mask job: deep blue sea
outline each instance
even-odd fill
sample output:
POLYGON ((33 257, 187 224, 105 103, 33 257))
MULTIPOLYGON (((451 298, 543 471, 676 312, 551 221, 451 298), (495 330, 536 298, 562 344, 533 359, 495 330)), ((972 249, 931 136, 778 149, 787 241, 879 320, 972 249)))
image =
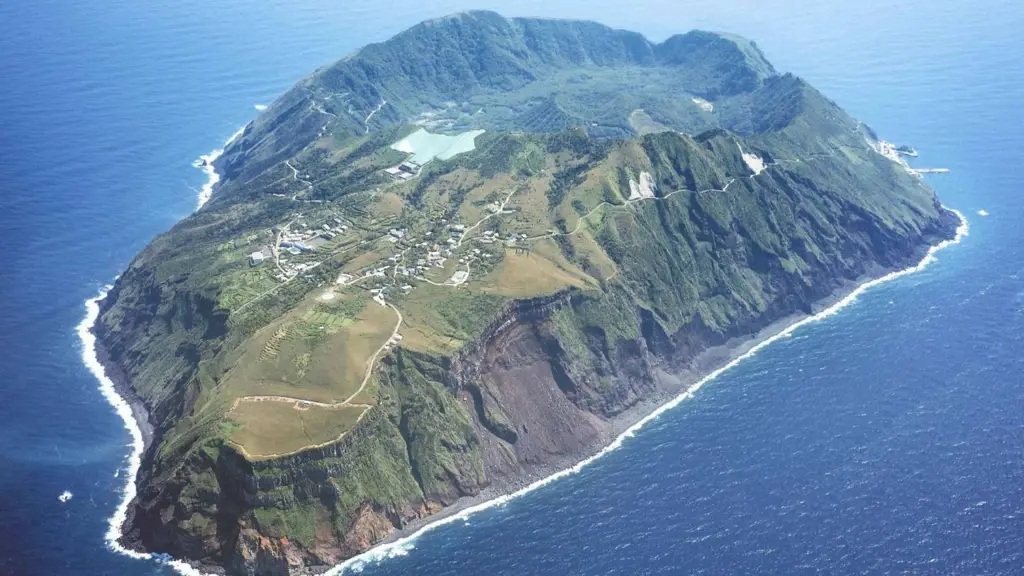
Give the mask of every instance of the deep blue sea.
POLYGON ((739 33, 755 39, 778 68, 800 74, 888 140, 916 145, 919 165, 951 168, 950 175, 928 177, 945 203, 971 219, 970 235, 924 271, 872 289, 838 315, 801 329, 720 377, 583 471, 501 506, 424 534, 402 556, 363 565, 364 574, 445 575, 763 574, 1024 574, 1024 174, 1024 5, 1018 0, 861 0, 856 2, 693 0, 558 0, 402 2, 295 0, 274 3, 245 0, 150 2, 134 0, 6 0, 0 11, 0 575, 170 575, 168 567, 115 555, 105 547, 103 536, 122 491, 130 436, 84 366, 75 327, 85 315, 84 302, 109 283, 148 240, 194 209, 204 175, 189 163, 213 149, 304 74, 368 42, 382 40, 419 20, 477 6, 515 15, 582 17, 641 31, 656 39, 697 27, 739 33), (57 500, 64 489, 75 495, 65 504, 57 500))

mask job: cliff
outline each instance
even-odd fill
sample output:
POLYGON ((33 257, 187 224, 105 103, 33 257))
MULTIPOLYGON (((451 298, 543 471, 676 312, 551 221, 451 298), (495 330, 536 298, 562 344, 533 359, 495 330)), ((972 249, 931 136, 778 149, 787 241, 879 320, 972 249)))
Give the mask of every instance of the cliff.
POLYGON ((799 78, 777 73, 754 43, 732 36, 693 31, 655 45, 639 35, 584 22, 514 19, 476 12, 426 22, 316 72, 279 99, 232 144, 217 165, 226 177, 207 206, 153 241, 129 266, 105 301, 96 330, 109 362, 146 406, 154 429, 122 540, 128 545, 222 568, 231 574, 275 574, 324 569, 467 497, 503 490, 598 450, 614 431, 728 355, 730 347, 860 281, 916 262, 932 244, 953 235, 958 221, 921 181, 871 148, 872 133, 799 78))

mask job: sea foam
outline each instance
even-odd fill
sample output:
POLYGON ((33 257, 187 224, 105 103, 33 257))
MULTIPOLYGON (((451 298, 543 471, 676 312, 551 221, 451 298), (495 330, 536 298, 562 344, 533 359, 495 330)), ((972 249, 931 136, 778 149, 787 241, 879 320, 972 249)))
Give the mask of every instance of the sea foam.
POLYGON ((214 150, 207 154, 200 156, 195 165, 201 168, 207 176, 207 180, 202 187, 198 194, 196 210, 200 208, 209 201, 216 185, 220 180, 220 174, 215 170, 214 163, 224 152, 225 148, 229 145, 243 133, 247 126, 243 126, 230 137, 225 143, 223 147, 214 150))
MULTIPOLYGON (((960 220, 955 237, 931 247, 918 264, 861 284, 848 295, 823 311, 794 323, 778 333, 758 343, 741 355, 706 376, 631 426, 600 451, 571 467, 534 482, 519 490, 473 506, 427 524, 409 536, 377 546, 328 570, 324 576, 339 576, 349 571, 359 573, 369 564, 375 564, 391 558, 405 556, 415 548, 415 541, 422 535, 445 525, 460 521, 467 523, 469 517, 484 510, 504 505, 531 492, 561 479, 575 474, 607 454, 619 448, 645 426, 693 396, 705 385, 773 343, 789 336, 802 327, 830 317, 853 303, 867 290, 900 277, 921 271, 936 260, 935 254, 949 246, 960 243, 969 233, 969 223, 961 212, 952 210, 960 220)), ((140 467, 144 444, 141 430, 135 421, 129 403, 120 396, 96 354, 96 338, 92 330, 98 318, 100 302, 105 298, 111 286, 106 286, 97 296, 86 301, 86 315, 77 328, 82 344, 83 361, 99 382, 101 392, 122 419, 131 436, 131 452, 128 458, 126 484, 122 492, 122 499, 111 518, 105 538, 109 549, 132 558, 149 560, 168 565, 184 576, 208 576, 189 564, 160 555, 139 552, 125 548, 119 541, 129 505, 136 496, 135 478, 140 467)))
POLYGON ((106 297, 112 286, 107 285, 103 288, 97 296, 86 301, 86 315, 77 327, 77 332, 82 344, 82 358, 85 365, 98 381, 101 393, 122 420, 131 438, 130 453, 127 458, 125 487, 122 491, 122 498, 108 522, 108 528, 105 537, 106 544, 112 551, 138 560, 150 560, 165 564, 186 576, 207 576, 183 562, 164 559, 152 554, 135 551, 122 546, 119 540, 122 535, 121 529, 126 519, 128 508, 136 495, 135 478, 140 467, 144 444, 142 431, 135 419, 130 404, 118 394, 113 381, 107 375, 104 367, 99 360, 96 350, 96 336, 92 331, 99 316, 100 304, 106 297))
MULTIPOLYGON (((82 344, 82 356, 84 364, 99 382, 100 391, 121 418, 131 437, 130 450, 125 468, 126 485, 122 492, 122 499, 109 520, 105 540, 108 547, 113 551, 135 559, 148 560, 167 565, 186 576, 209 576, 199 571, 186 562, 175 560, 166 556, 140 552, 126 548, 119 541, 122 535, 121 529, 126 519, 129 506, 136 496, 137 489, 135 481, 140 466, 144 445, 142 432, 133 415, 131 405, 119 395, 113 382, 108 376, 97 355, 95 335, 92 331, 99 316, 100 304, 106 297, 112 286, 108 285, 102 288, 97 296, 86 301, 86 315, 76 329, 82 344)), ((243 126, 228 138, 223 147, 202 156, 197 164, 207 175, 207 181, 200 190, 197 201, 197 211, 209 200, 220 177, 213 164, 223 153, 225 148, 241 135, 247 126, 243 126)), ((120 477, 120 469, 115 474, 115 478, 120 477)))

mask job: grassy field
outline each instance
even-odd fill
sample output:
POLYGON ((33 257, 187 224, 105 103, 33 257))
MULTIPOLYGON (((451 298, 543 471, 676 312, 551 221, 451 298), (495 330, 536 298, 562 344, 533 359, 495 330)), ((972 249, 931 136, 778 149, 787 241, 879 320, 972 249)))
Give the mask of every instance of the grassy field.
POLYGON ((242 447, 249 456, 259 458, 292 453, 308 447, 334 441, 353 428, 368 407, 361 406, 326 407, 288 402, 268 401, 245 401, 240 403, 227 415, 236 425, 230 440, 242 447))
POLYGON ((667 131, 671 130, 671 128, 654 120, 644 109, 637 109, 630 113, 628 118, 629 124, 637 134, 642 135, 667 131))
POLYGON ((561 268, 553 261, 536 254, 517 252, 509 249, 502 261, 493 272, 480 282, 480 290, 512 298, 521 298, 553 293, 568 287, 584 288, 591 283, 584 273, 574 267, 561 268))
POLYGON ((361 294, 338 293, 335 299, 327 301, 317 299, 307 302, 261 331, 246 344, 247 348, 222 383, 223 394, 235 397, 266 395, 278 395, 328 403, 344 401, 358 390, 364 378, 370 358, 389 339, 397 320, 393 310, 380 306, 361 294))
POLYGON ((403 338, 402 346, 417 351, 436 353, 452 353, 477 335, 487 324, 507 298, 468 287, 434 286, 424 283, 402 301, 402 310, 405 321, 402 331, 403 338))

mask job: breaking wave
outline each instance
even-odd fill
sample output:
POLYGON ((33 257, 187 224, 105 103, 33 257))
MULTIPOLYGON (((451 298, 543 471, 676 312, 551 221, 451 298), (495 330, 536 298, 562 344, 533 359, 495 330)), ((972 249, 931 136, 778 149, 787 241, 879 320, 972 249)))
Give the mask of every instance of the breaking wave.
POLYGON ((144 442, 142 431, 134 417, 131 406, 117 391, 113 381, 109 378, 97 354, 96 339, 93 329, 99 316, 100 304, 106 297, 112 286, 106 285, 96 297, 85 300, 86 314, 76 329, 82 344, 82 361, 98 381, 100 391, 121 419, 131 438, 130 446, 131 450, 127 458, 126 473, 126 482, 121 494, 122 498, 109 520, 105 540, 109 549, 120 554, 139 560, 149 560, 168 565, 184 576, 207 576, 186 563, 161 555, 140 552, 126 548, 119 541, 122 535, 121 529, 126 519, 128 508, 135 497, 137 489, 135 479, 141 464, 144 442))
POLYGON ((220 180, 220 174, 215 170, 214 163, 223 153, 225 148, 229 145, 245 131, 245 125, 230 137, 221 148, 216 149, 207 154, 200 156, 194 165, 202 169, 207 176, 207 180, 199 191, 197 201, 197 210, 210 200, 214 189, 216 185, 220 180))

